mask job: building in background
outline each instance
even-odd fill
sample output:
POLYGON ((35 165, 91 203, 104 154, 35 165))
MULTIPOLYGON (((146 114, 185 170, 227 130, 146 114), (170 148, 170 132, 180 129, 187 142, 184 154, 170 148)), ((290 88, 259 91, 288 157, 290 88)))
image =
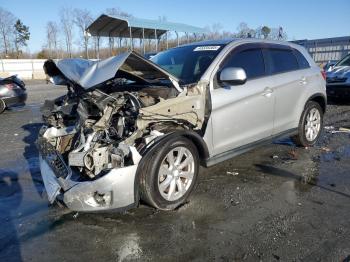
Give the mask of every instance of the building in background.
POLYGON ((319 39, 310 40, 304 39, 306 40, 301 40, 291 41, 297 44, 304 46, 308 51, 316 63, 323 64, 329 61, 337 61, 345 56, 350 53, 350 36, 343 37, 339 37, 319 39))

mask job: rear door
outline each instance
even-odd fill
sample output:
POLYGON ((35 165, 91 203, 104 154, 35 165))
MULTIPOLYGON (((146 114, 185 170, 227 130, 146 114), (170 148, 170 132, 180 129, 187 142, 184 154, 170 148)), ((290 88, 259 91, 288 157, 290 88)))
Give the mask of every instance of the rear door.
POLYGON ((275 105, 273 134, 278 134, 296 127, 295 114, 298 110, 297 106, 299 101, 303 95, 303 90, 308 82, 306 71, 300 70, 299 64, 297 58, 294 53, 293 49, 288 46, 278 45, 267 45, 263 52, 266 63, 267 71, 270 76, 268 85, 274 90, 275 98, 275 105))
POLYGON ((221 65, 219 71, 227 67, 239 67, 245 69, 247 76, 247 81, 244 85, 220 86, 216 80, 217 75, 214 78, 214 90, 211 91, 212 105, 212 113, 213 153, 214 155, 249 144, 262 139, 268 137, 272 134, 274 109, 274 95, 268 84, 263 56, 261 48, 250 44, 237 46, 226 58, 221 65))

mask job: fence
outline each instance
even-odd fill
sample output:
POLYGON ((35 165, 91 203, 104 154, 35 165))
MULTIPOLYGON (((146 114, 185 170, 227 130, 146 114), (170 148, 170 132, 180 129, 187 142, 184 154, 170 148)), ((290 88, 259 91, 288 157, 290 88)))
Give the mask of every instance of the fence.
POLYGON ((18 75, 20 78, 25 79, 44 79, 47 77, 46 76, 43 69, 43 65, 45 61, 45 59, 0 59, 0 77, 5 77, 13 75, 18 75))
POLYGON ((316 63, 323 63, 327 62, 331 60, 335 60, 335 61, 339 60, 345 56, 350 52, 350 36, 345 37, 340 37, 320 39, 308 40, 303 40, 291 41, 301 45, 305 47, 308 51, 316 63))

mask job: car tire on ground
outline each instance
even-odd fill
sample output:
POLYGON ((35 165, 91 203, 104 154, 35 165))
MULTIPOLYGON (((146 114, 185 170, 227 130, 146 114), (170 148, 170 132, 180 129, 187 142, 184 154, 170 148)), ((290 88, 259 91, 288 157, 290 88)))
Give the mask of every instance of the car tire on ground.
POLYGON ((6 108, 6 106, 5 102, 1 99, 0 100, 0 114, 3 113, 6 108))
POLYGON ((313 101, 309 101, 306 105, 302 114, 301 117, 298 128, 298 134, 293 139, 297 146, 308 147, 312 146, 316 143, 320 136, 322 130, 323 124, 323 111, 321 107, 318 103, 313 101))
POLYGON ((148 153, 145 158, 144 164, 140 171, 140 198, 146 203, 158 209, 165 210, 172 210, 186 202, 196 183, 199 167, 199 158, 197 149, 192 142, 188 139, 180 136, 171 138, 157 145, 155 149, 148 153))

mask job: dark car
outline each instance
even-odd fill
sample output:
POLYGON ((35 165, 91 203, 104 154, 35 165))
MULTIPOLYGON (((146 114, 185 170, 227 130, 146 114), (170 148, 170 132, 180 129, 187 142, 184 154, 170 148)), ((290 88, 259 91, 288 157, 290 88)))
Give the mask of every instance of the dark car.
POLYGON ((147 52, 149 53, 145 53, 144 56, 146 59, 150 59, 156 55, 157 55, 157 52, 147 52))
POLYGON ((13 106, 24 105, 25 102, 27 98, 27 95, 25 85, 23 81, 16 76, 11 76, 7 78, 0 78, 0 113, 2 113, 5 109, 13 106))
POLYGON ((332 67, 331 69, 326 72, 327 76, 326 81, 327 79, 327 93, 328 97, 339 98, 349 98, 350 96, 350 54, 346 56, 332 67))

